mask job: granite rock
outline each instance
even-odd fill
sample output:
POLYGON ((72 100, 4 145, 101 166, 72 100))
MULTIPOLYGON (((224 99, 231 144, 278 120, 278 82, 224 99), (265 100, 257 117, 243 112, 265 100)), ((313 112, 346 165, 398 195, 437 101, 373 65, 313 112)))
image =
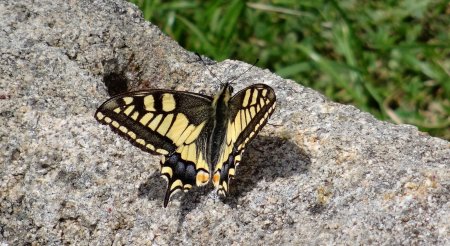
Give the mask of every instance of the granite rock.
POLYGON ((159 157, 147 154, 113 133, 108 127, 98 124, 93 116, 97 107, 113 93, 146 88, 164 88, 193 91, 210 95, 219 88, 220 82, 235 78, 251 66, 243 62, 228 60, 217 63, 205 57, 208 66, 218 77, 213 77, 194 54, 185 50, 150 23, 144 20, 140 11, 131 4, 120 0, 74 1, 51 0, 23 1, 4 0, 0 5, 0 245, 62 245, 181 244, 193 245, 308 244, 429 244, 450 245, 450 142, 419 132, 416 127, 382 122, 352 106, 333 103, 317 92, 265 70, 254 68, 236 79, 235 91, 255 83, 265 83, 273 87, 277 93, 278 107, 268 124, 248 148, 232 182, 230 198, 219 199, 210 185, 175 196, 167 208, 161 207, 166 183, 159 175, 159 157))

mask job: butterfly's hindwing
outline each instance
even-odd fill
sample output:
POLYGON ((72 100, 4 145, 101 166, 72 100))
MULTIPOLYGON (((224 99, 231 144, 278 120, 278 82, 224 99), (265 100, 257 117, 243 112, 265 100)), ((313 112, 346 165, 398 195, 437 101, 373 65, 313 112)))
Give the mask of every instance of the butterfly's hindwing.
POLYGON ((192 188, 195 184, 197 173, 195 163, 188 161, 182 159, 180 153, 174 153, 169 155, 161 161, 161 172, 162 176, 167 180, 167 189, 166 194, 164 200, 164 207, 166 207, 168 203, 170 198, 176 191, 181 190, 187 191, 192 188))
POLYGON ((263 84, 255 84, 239 92, 229 100, 230 116, 227 127, 225 140, 223 145, 221 157, 218 162, 214 170, 213 180, 218 192, 225 196, 228 193, 229 179, 234 176, 236 167, 239 163, 244 150, 246 146, 257 134, 266 123, 269 117, 273 112, 275 108, 276 102, 275 94, 272 88, 263 84))

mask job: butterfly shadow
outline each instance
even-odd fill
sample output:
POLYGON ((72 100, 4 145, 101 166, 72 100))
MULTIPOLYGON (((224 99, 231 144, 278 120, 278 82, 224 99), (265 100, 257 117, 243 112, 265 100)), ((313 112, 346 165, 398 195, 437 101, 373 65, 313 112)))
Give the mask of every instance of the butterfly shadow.
MULTIPOLYGON (((207 185, 202 187, 198 187, 194 186, 188 193, 180 192, 175 193, 171 199, 171 201, 180 200, 180 207, 178 225, 178 231, 182 230, 182 226, 184 221, 186 217, 191 211, 196 209, 202 202, 208 194, 211 194, 214 188, 212 185, 207 185)), ((162 204, 166 190, 167 186, 166 182, 161 176, 160 171, 155 171, 146 181, 139 186, 138 193, 139 198, 142 198, 150 200, 155 200, 160 202, 162 208, 162 204)), ((170 201, 168 206, 171 206, 170 201)))
POLYGON ((161 173, 159 171, 155 171, 151 176, 147 178, 146 182, 145 182, 141 184, 140 185, 138 189, 138 197, 141 198, 146 198, 149 200, 160 200, 162 206, 162 202, 166 191, 166 187, 167 185, 165 180, 161 177, 161 173))
MULTIPOLYGON (((227 198, 220 199, 225 203, 229 205, 233 208, 237 208, 240 199, 247 193, 253 190, 257 187, 259 181, 273 182, 278 178, 284 178, 307 172, 311 162, 310 157, 297 145, 289 140, 277 137, 269 137, 257 136, 247 148, 242 157, 242 161, 236 170, 236 177, 230 181, 230 193, 227 198)), ((213 187, 211 184, 201 187, 193 187, 185 196, 182 191, 174 195, 170 200, 181 199, 180 204, 179 229, 181 229, 187 215, 198 207, 206 197, 212 194, 213 187)), ((146 182, 140 185, 139 190, 139 197, 145 197, 150 200, 158 200, 162 201, 165 193, 166 185, 165 181, 160 177, 159 171, 157 171, 148 178, 146 182)))
MULTIPOLYGON (((307 153, 294 143, 287 139, 276 137, 269 137, 257 136, 247 148, 242 157, 242 162, 236 169, 236 177, 230 181, 230 192, 228 197, 220 199, 234 209, 239 204, 243 203, 238 201, 244 197, 247 193, 257 188, 258 183, 263 180, 269 183, 274 182, 279 178, 284 178, 301 174, 307 172, 311 164, 311 160, 307 153)), ((198 207, 207 196, 215 196, 213 185, 207 185, 203 187, 194 187, 192 191, 187 195, 183 195, 181 199, 179 223, 178 222, 179 230, 181 230, 186 217, 190 212, 198 207)))
MULTIPOLYGON (((195 209, 205 198, 209 194, 211 194, 214 187, 210 184, 202 187, 194 187, 186 193, 180 191, 176 193, 171 197, 171 201, 180 200, 181 205, 180 208, 180 225, 184 220, 185 216, 191 211, 195 209)), ((138 197, 143 199, 147 199, 152 201, 155 200, 160 202, 162 207, 163 200, 166 192, 167 184, 165 180, 161 176, 160 171, 156 171, 151 175, 150 175, 144 183, 141 183, 138 189, 138 197)), ((171 202, 169 202, 169 206, 171 206, 171 202)))
POLYGON ((251 143, 242 157, 242 163, 237 167, 235 178, 230 181, 230 193, 228 197, 221 200, 235 209, 239 203, 240 204, 239 200, 249 192, 255 189, 260 181, 263 180, 268 183, 274 182, 279 178, 285 178, 301 174, 307 172, 311 164, 311 160, 307 153, 296 144, 287 139, 276 137, 268 137, 258 136, 251 143))

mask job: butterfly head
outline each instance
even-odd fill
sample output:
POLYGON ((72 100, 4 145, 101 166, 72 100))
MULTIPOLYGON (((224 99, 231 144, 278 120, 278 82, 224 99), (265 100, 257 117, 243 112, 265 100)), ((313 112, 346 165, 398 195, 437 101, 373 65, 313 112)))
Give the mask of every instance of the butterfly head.
POLYGON ((232 87, 230 82, 226 82, 226 83, 221 84, 221 88, 214 98, 214 104, 218 105, 216 104, 219 102, 225 103, 225 105, 228 105, 228 101, 229 101, 233 92, 233 87, 232 87))
POLYGON ((221 92, 223 92, 230 95, 231 96, 233 92, 234 88, 232 87, 231 82, 224 82, 226 83, 222 83, 221 86, 221 92))

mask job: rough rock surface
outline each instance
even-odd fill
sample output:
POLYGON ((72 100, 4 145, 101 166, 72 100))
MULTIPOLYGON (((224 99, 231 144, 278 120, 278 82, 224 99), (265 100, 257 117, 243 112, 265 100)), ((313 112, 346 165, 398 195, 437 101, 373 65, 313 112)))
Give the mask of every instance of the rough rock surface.
MULTIPOLYGON (((113 93, 138 88, 169 88, 211 94, 218 88, 219 82, 211 76, 193 54, 182 49, 153 25, 143 20, 140 12, 134 5, 121 1, 4 0, 0 5, 0 245, 38 244, 55 245, 72 243, 76 245, 167 244, 271 244, 450 244, 450 143, 427 135, 408 125, 395 125, 380 121, 354 107, 331 102, 317 92, 258 68, 252 69, 237 80, 235 90, 262 81, 277 90, 278 108, 265 128, 249 147, 231 185, 231 196, 224 200, 217 198, 210 186, 174 197, 166 210, 161 206, 166 182, 159 176, 159 158, 143 152, 95 121, 93 115, 97 107, 113 93)), ((247 69, 250 65, 237 61, 227 61, 220 63, 210 63, 209 67, 222 80, 227 80, 247 69)))

